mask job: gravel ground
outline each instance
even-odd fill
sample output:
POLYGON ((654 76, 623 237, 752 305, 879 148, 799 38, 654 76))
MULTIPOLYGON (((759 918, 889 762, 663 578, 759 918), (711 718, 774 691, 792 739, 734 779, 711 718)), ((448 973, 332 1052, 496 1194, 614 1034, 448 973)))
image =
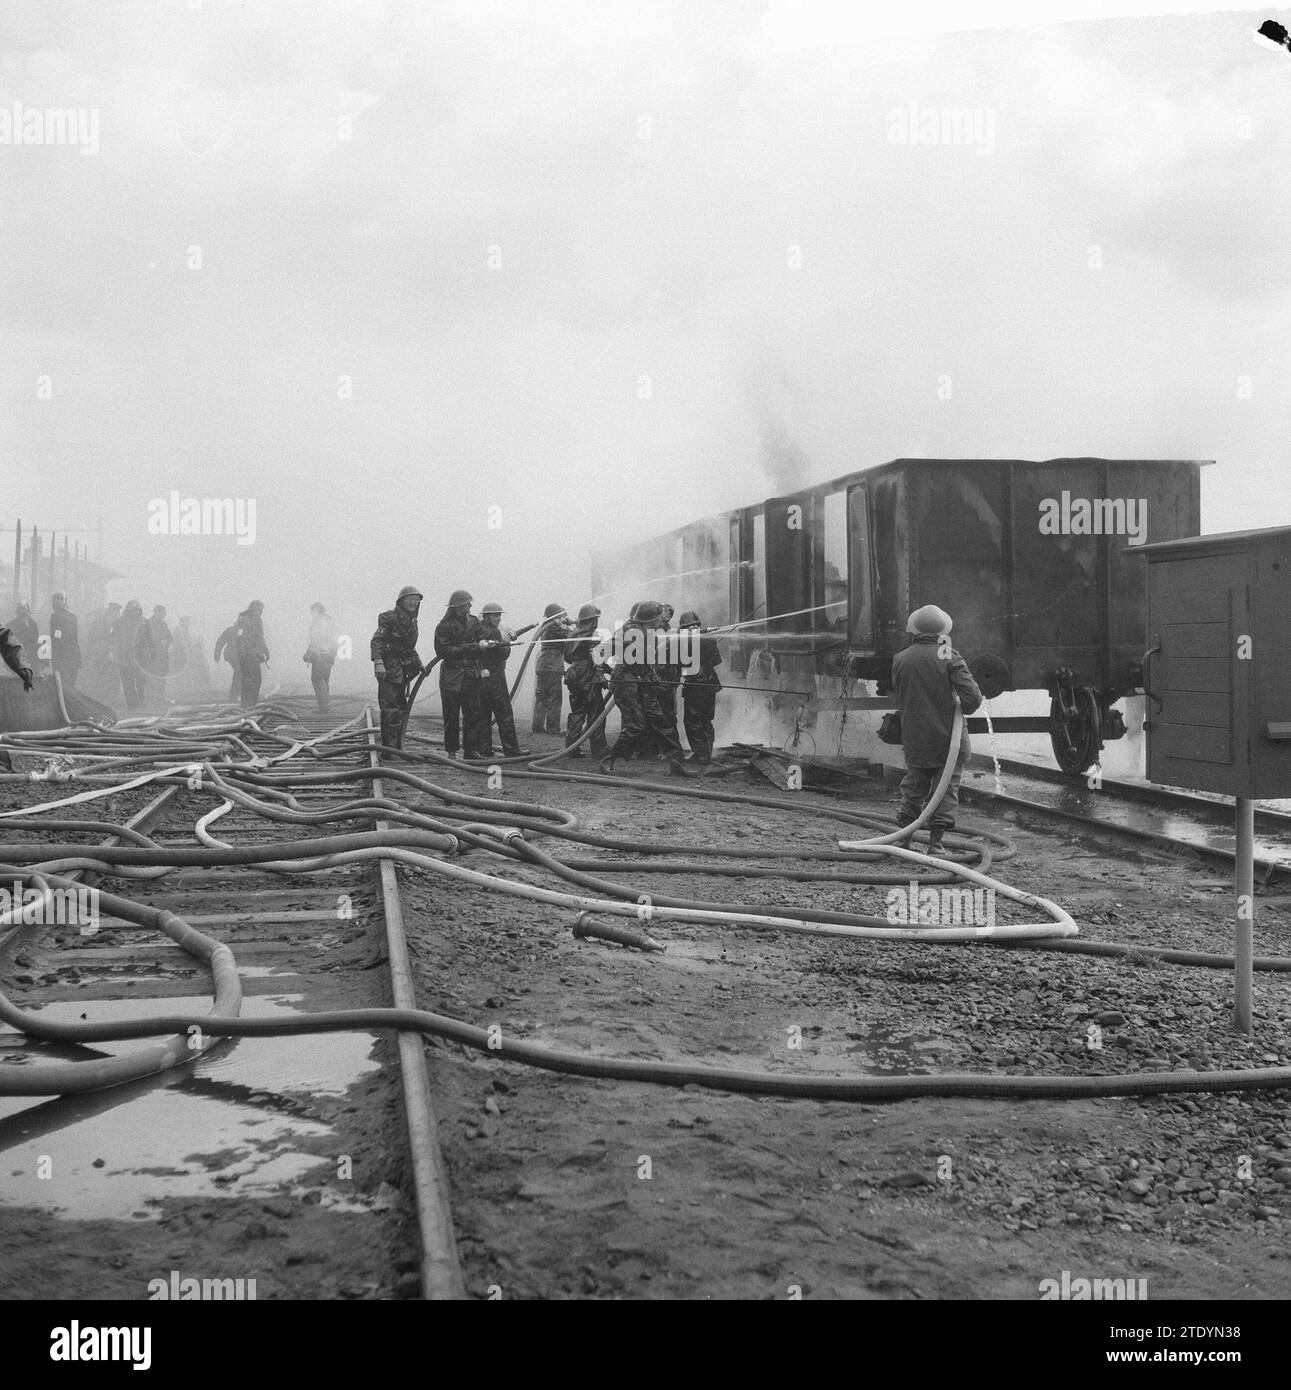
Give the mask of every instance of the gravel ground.
MULTIPOLYGON (((930 1099, 881 1104, 787 1100, 557 1076, 439 1043, 428 1049, 467 1285, 480 1298, 1039 1298, 1041 1280, 1062 1276, 1147 1279, 1150 1299, 1289 1297, 1286 1237, 1291 1208, 1291 1139, 1284 1092, 1096 1100, 930 1099)), ((1291 980, 1257 974, 1255 1036, 1246 1041, 1230 1029, 1232 977, 1220 971, 1002 947, 838 940, 714 926, 650 923, 668 951, 649 954, 571 935, 574 913, 399 869, 423 1006, 567 1050, 809 1074, 1084 1074, 1285 1065, 1291 1060, 1291 980)), ((166 1202, 157 1223, 71 1222, 28 1209, 7 1209, 0 1293, 140 1297, 139 1269, 262 1270, 265 1296, 392 1298, 416 1292, 404 1227, 411 1181, 402 1160, 401 1119, 385 1074, 311 1110, 339 1127, 325 1148, 368 1154, 363 1170, 382 1186, 393 1223, 286 1196, 248 1206, 231 1180, 215 1198, 166 1202)), ((1232 886, 1201 862, 1027 817, 992 822, 1017 848, 994 872, 1065 905, 1087 939, 1225 952, 1231 949, 1232 886)), ((477 774, 435 767, 429 778, 479 794, 547 802, 573 810, 582 828, 629 839, 815 851, 861 832, 828 816, 832 807, 890 815, 892 793, 877 784, 849 781, 840 794, 806 791, 784 799, 824 814, 686 801, 657 790, 511 778, 490 794, 477 774)), ((779 914, 810 906, 884 914, 886 887, 636 871, 620 876, 636 890, 763 904, 779 914)), ((1258 892, 1256 952, 1291 956, 1291 894, 1277 883, 1258 892)), ((381 964, 378 950, 356 944, 352 962, 306 1006, 334 1005, 381 964)), ((551 882, 540 871, 473 850, 459 862, 531 882, 551 882)), ((778 794, 755 772, 736 772, 709 783, 762 796, 778 794)), ((602 852, 549 838, 541 846, 568 859, 602 852)), ((113 800, 113 816, 139 809, 147 789, 113 800)), ((655 767, 628 765, 634 780, 657 777, 655 767)), ((1001 904, 1001 921, 1035 914, 1001 904)))
MULTIPOLYGON (((1291 1137, 1284 1091, 1068 1101, 920 1100, 878 1105, 793 1101, 554 1076, 438 1046, 431 1051, 465 1265, 473 1292, 511 1297, 788 1297, 793 1291, 836 1297, 1038 1297, 1039 1280, 1062 1273, 1149 1278, 1150 1297, 1287 1297, 1291 1284, 1284 1248, 1291 1207, 1291 1137)), ((663 956, 571 937, 573 913, 409 876, 410 922, 426 1006, 565 1049, 793 1072, 1079 1074, 1247 1067, 1291 1063, 1291 980, 1258 974, 1255 1033, 1249 1041, 1231 1031, 1231 976, 1221 971, 981 945, 862 942, 654 922, 649 930, 669 945, 663 956)), ((1040 821, 993 821, 1018 847, 998 875, 1067 906, 1089 940, 1229 952, 1232 888, 1198 862, 1040 821)), ((643 840, 828 849, 855 829, 773 809, 690 804, 660 792, 509 780, 499 794, 569 807, 584 828, 643 840)), ((632 872, 626 879, 644 891, 763 903, 783 913, 808 904, 882 914, 886 888, 632 872)), ((1276 886, 1258 894, 1257 954, 1291 954, 1287 892, 1276 886)), ((854 781, 840 797, 803 791, 802 804, 890 813, 890 790, 854 781)), ((721 786, 763 795, 772 788, 753 772, 724 777, 721 786)), ((437 768, 432 778, 478 791, 481 780, 437 768)), ((545 840, 544 847, 567 858, 594 852, 545 840)), ((538 873, 509 864, 501 872, 537 882, 538 873)))

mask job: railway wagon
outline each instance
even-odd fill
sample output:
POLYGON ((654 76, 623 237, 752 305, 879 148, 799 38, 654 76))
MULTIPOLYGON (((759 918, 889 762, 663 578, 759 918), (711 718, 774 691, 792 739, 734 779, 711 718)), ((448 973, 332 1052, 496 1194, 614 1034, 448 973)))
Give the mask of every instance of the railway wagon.
MULTIPOLYGON (((729 629, 721 640, 729 692, 719 704, 719 737, 798 744, 807 731, 818 757, 895 759, 876 740, 877 711, 890 708, 891 659, 906 643, 905 621, 912 608, 934 602, 954 615, 953 639, 989 700, 1011 691, 1046 691, 1049 714, 994 718, 997 733, 1047 733, 1060 768, 1078 773, 1096 762, 1104 742, 1126 734, 1125 718, 1114 703, 1142 689, 1146 569, 1133 551, 1139 545, 1199 534, 1201 461, 1066 458, 1045 461, 900 459, 699 521, 629 547, 592 555, 592 587, 609 613, 624 615, 633 600, 649 596, 698 611, 706 627, 729 629)), ((987 727, 979 717, 968 722, 971 731, 987 727)))

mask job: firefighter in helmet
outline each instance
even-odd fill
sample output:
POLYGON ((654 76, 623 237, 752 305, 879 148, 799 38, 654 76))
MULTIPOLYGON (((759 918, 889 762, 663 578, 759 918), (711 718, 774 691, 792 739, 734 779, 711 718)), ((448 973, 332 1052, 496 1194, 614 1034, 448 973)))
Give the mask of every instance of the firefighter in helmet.
POLYGON ((371 641, 370 652, 377 681, 380 718, 380 743, 385 750, 401 750, 409 708, 409 685, 424 667, 415 649, 419 634, 417 615, 423 595, 415 586, 407 585, 402 588, 392 609, 381 613, 371 641))
POLYGON ((565 609, 557 603, 549 603, 544 610, 544 620, 533 640, 539 644, 536 666, 536 677, 532 724, 532 733, 544 732, 559 735, 561 731, 562 679, 565 662, 563 641, 573 636, 573 627, 565 619, 565 609))
MULTIPOLYGON (((570 710, 566 735, 566 748, 576 743, 600 718, 605 706, 606 676, 594 656, 601 645, 596 630, 602 612, 595 604, 587 603, 582 606, 565 652, 566 669, 563 681, 569 690, 570 710)), ((599 759, 606 755, 608 748, 602 724, 593 730, 590 740, 592 755, 599 759)), ((572 758, 584 757, 583 750, 579 748, 567 755, 572 758)))
POLYGON ((685 776, 693 774, 684 764, 684 755, 675 726, 675 717, 669 722, 660 697, 663 685, 660 675, 660 664, 651 649, 650 635, 665 629, 663 605, 648 599, 638 604, 619 635, 623 652, 613 671, 611 687, 621 719, 620 735, 613 748, 600 764, 602 772, 613 773, 616 760, 625 760, 647 752, 651 733, 662 748, 671 774, 685 776))
POLYGON ((434 637, 435 651, 441 662, 440 681, 445 750, 450 759, 461 755, 472 760, 482 756, 478 750, 482 745, 480 731, 483 625, 469 612, 474 599, 467 590, 452 591, 444 617, 436 627, 434 637))
POLYGON ((500 625, 503 610, 497 602, 488 602, 481 610, 483 641, 481 664, 481 695, 478 754, 484 757, 493 757, 491 726, 496 721, 504 757, 528 756, 530 749, 519 747, 507 679, 506 664, 516 634, 500 625))

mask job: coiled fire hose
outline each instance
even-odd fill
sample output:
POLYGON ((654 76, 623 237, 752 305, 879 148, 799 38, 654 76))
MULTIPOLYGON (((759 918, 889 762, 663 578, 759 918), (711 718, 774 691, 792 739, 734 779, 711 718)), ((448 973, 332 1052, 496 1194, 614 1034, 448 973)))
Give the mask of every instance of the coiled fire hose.
MULTIPOLYGON (((162 874, 179 865, 253 864, 282 873, 313 873, 350 863, 388 859, 494 891, 583 912, 641 918, 638 895, 536 847, 525 837, 537 835, 641 852, 642 845, 576 832, 573 817, 555 807, 474 797, 432 783, 400 769, 330 771, 282 779, 271 767, 306 744, 281 738, 288 751, 270 760, 233 761, 227 748, 201 762, 197 788, 221 800, 197 826, 201 848, 162 846, 135 832, 129 845, 4 845, 0 881, 35 883, 42 893, 78 886, 60 872, 80 869, 113 874, 162 874), (215 839, 207 828, 236 804, 283 823, 317 825, 333 820, 399 819, 406 827, 255 846, 232 846, 215 839), (321 810, 304 810, 287 788, 378 776, 399 781, 452 807, 432 816, 385 797, 362 797, 321 810), (465 849, 526 861, 599 896, 563 892, 449 863, 441 856, 465 849)), ((896 1099, 916 1096, 1047 1097, 1138 1095, 1180 1091, 1261 1089, 1291 1085, 1291 1068, 1074 1077, 969 1075, 843 1078, 795 1075, 582 1055, 542 1047, 458 1021, 422 1010, 368 1009, 320 1013, 287 1019, 239 1019, 240 991, 231 952, 173 914, 116 895, 100 894, 100 905, 117 917, 160 931, 208 966, 214 978, 213 1012, 99 1024, 53 1022, 17 1007, 0 993, 0 1019, 37 1039, 76 1044, 156 1037, 167 1041, 127 1057, 2 1069, 0 1093, 48 1095, 95 1089, 163 1071, 201 1056, 213 1039, 385 1028, 419 1032, 560 1073, 764 1094, 844 1100, 896 1099)), ((769 914, 759 905, 724 904, 652 895, 647 920, 694 922, 788 932, 896 940, 1024 942, 1029 946, 1104 955, 1137 952, 1180 963, 1232 968, 1231 958, 1207 953, 1145 952, 1124 945, 1071 940, 1077 927, 1060 907, 950 860, 926 856, 898 845, 927 823, 953 773, 962 727, 958 705, 947 763, 921 817, 900 831, 839 843, 840 852, 793 856, 859 862, 880 855, 969 879, 1048 915, 1049 922, 985 928, 895 928, 882 918, 796 908, 793 917, 769 914)), ((860 825, 874 825, 872 816, 668 783, 638 783, 574 773, 511 772, 516 776, 626 784, 695 797, 805 810, 860 825)), ((13 828, 120 830, 103 822, 42 819, 42 812, 123 789, 116 785, 0 815, 13 828)), ((166 765, 123 785, 184 780, 192 787, 192 766, 169 762, 179 745, 172 737, 165 745, 166 765)), ((710 866, 646 862, 651 871, 721 873, 710 866)), ((1289 971, 1291 959, 1257 959, 1256 969, 1289 971)), ((248 720, 218 731, 250 754, 233 729, 247 731, 248 720)), ((347 746, 339 729, 308 743, 347 746)), ((727 855, 759 858, 767 852, 722 848, 727 855)), ((135 735, 140 744, 161 753, 161 740, 135 735)), ((696 848, 649 846, 655 854, 696 848)), ((596 862, 601 874, 624 867, 596 862)))

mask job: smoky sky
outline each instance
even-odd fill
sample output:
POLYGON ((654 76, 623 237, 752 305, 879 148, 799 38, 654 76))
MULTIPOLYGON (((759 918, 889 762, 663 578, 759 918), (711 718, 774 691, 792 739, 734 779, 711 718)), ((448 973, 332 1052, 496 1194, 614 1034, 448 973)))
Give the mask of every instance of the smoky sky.
POLYGON ((92 3, 0 6, 0 106, 97 110, 99 149, 0 144, 0 430, 5 524, 104 526, 106 561, 129 575, 112 593, 195 613, 214 633, 254 596, 291 641, 317 598, 362 636, 404 582, 424 587, 423 618, 437 615, 453 587, 501 602, 514 626, 589 595, 588 553, 898 456, 1215 458, 1203 481, 1203 531, 1291 521, 1285 454, 1291 58, 1249 42, 1265 12, 1079 23, 797 48, 776 40, 756 3, 350 4, 92 3), (149 536, 148 504, 170 496, 256 500, 257 538, 149 536))

